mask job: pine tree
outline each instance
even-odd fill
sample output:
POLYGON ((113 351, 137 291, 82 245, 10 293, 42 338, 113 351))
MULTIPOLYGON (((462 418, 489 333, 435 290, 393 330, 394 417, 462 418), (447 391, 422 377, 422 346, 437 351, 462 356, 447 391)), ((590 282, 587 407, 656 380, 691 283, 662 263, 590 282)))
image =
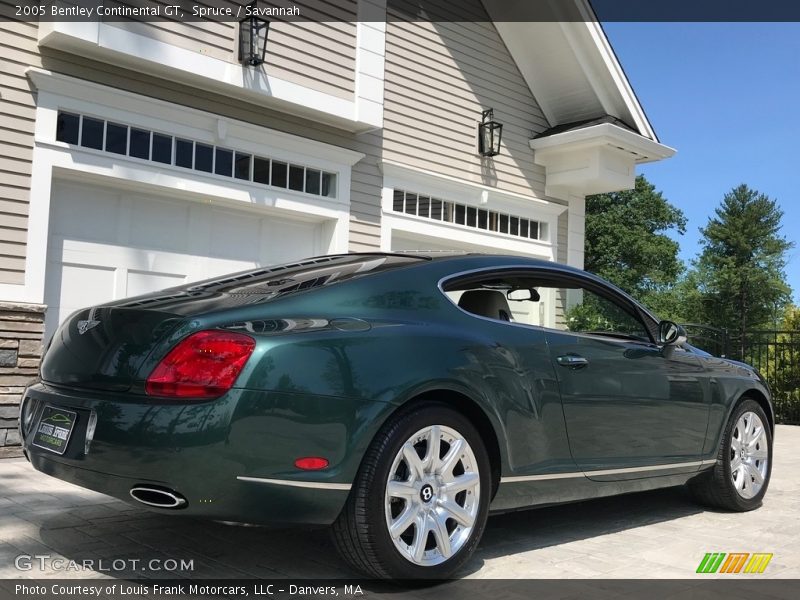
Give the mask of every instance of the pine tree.
POLYGON ((701 243, 703 249, 696 262, 703 315, 698 316, 708 324, 736 334, 743 354, 747 329, 772 326, 776 314, 780 314, 791 298, 791 290, 785 280, 786 253, 793 245, 780 234, 783 213, 776 201, 742 183, 729 192, 701 232, 703 236, 701 243))

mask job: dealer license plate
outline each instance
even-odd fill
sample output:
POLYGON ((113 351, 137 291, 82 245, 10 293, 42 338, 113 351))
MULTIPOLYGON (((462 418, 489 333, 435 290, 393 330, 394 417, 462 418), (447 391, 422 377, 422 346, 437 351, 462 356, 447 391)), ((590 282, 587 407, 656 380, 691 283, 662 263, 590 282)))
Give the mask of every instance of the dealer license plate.
POLYGON ((32 441, 33 445, 61 455, 66 451, 68 443, 76 422, 77 414, 72 411, 50 406, 45 406, 32 441))

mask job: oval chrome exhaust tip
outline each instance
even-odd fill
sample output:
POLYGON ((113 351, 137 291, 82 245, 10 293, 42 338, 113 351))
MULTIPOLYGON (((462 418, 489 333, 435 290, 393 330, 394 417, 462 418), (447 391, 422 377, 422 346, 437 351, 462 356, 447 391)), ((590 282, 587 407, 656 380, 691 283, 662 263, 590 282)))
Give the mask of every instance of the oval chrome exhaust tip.
POLYGON ((179 494, 166 488, 162 488, 148 485, 137 485, 132 487, 129 493, 135 500, 146 505, 160 508, 171 509, 176 509, 184 507, 187 503, 186 499, 179 494))

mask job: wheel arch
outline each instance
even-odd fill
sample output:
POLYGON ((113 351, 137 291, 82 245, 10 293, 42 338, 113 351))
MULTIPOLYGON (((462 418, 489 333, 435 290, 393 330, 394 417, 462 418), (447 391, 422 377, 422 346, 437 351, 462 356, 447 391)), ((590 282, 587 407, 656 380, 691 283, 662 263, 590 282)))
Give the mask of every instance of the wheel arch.
POLYGON ((770 432, 774 437, 775 429, 775 415, 771 403, 763 392, 756 388, 752 388, 743 392, 732 405, 729 413, 728 418, 738 404, 744 399, 751 399, 757 402, 764 411, 768 418, 770 428, 770 432))
POLYGON ((408 395, 406 399, 387 415, 376 432, 371 438, 367 447, 371 445, 387 423, 399 415, 412 410, 423 403, 434 403, 443 404, 451 407, 461 414, 467 417, 477 430, 483 441, 488 454, 491 468, 492 490, 492 499, 498 489, 503 466, 506 459, 505 448, 501 445, 496 426, 491 417, 486 410, 473 396, 464 390, 454 388, 449 386, 440 385, 418 390, 408 395))

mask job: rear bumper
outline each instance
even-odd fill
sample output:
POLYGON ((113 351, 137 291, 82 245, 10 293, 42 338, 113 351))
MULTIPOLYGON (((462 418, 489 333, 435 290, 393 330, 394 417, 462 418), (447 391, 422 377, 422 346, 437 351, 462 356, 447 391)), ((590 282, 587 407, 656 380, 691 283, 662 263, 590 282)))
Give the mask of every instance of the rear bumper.
POLYGON ((364 450, 373 436, 364 423, 379 423, 387 406, 380 403, 362 403, 340 398, 233 390, 216 401, 199 404, 159 404, 146 399, 114 394, 61 389, 39 383, 26 391, 27 409, 35 411, 27 431, 23 431, 23 446, 33 466, 43 473, 157 512, 240 522, 279 525, 332 523, 341 512, 364 450), (31 444, 41 411, 45 405, 67 408, 78 413, 75 426, 63 457, 31 444), (131 497, 131 489, 143 484, 173 491, 187 500, 175 509, 146 506, 131 497), (299 456, 324 456, 331 464, 323 471, 302 472, 292 465, 299 456), (96 430, 86 452, 86 425, 92 412, 97 416, 96 430))
POLYGON ((166 481, 149 479, 145 477, 134 478, 124 477, 74 466, 44 455, 46 451, 28 450, 32 465, 39 471, 67 482, 111 496, 136 506, 160 513, 236 522, 279 526, 302 525, 329 525, 336 519, 346 500, 349 491, 330 489, 324 491, 280 485, 243 481, 232 478, 210 483, 207 487, 185 478, 175 476, 166 481), (135 501, 130 494, 131 488, 145 484, 172 490, 187 499, 183 507, 169 509, 150 506, 135 501))

